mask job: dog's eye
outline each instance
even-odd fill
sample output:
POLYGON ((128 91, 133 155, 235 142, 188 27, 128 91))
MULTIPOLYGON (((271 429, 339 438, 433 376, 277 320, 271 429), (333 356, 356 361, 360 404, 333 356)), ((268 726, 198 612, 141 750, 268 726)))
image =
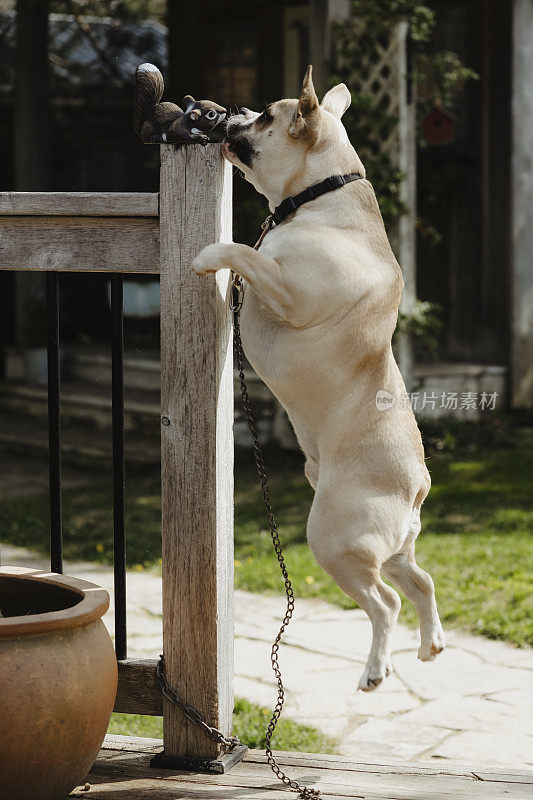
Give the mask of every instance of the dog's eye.
POLYGON ((273 121, 273 117, 271 113, 267 107, 262 113, 256 120, 257 123, 264 125, 269 123, 273 121))
POLYGON ((216 111, 215 110, 211 110, 206 113, 206 118, 210 120, 214 119, 217 115, 216 111))

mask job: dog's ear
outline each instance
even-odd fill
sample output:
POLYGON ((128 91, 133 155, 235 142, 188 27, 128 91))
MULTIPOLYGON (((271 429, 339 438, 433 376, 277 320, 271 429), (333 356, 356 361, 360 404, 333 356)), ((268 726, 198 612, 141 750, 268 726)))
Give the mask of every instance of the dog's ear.
POLYGON ((185 107, 186 108, 195 102, 194 98, 190 95, 186 95, 183 99, 183 103, 185 107))
POLYGON ((329 112, 334 116, 340 119, 351 104, 351 95, 348 89, 344 83, 341 83, 330 89, 325 95, 322 101, 321 106, 324 110, 329 112))
POLYGON ((289 128, 289 135, 294 139, 298 139, 306 133, 310 133, 315 136, 320 115, 318 98, 315 91, 312 79, 312 67, 310 64, 306 71, 295 116, 289 128))

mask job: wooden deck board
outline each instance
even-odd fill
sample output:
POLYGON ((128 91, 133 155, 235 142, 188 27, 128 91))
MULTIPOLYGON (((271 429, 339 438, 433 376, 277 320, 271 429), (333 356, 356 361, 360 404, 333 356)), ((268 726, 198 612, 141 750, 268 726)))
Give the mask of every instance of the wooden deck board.
MULTIPOLYGON (((533 773, 482 768, 425 764, 370 764, 339 757, 297 753, 279 753, 279 762, 286 767, 291 777, 318 788, 327 800, 434 800, 520 800, 533 797, 533 773)), ((224 775, 206 775, 149 768, 150 756, 161 749, 161 740, 131 739, 127 737, 108 737, 99 757, 87 779, 91 785, 90 794, 78 788, 72 797, 90 796, 93 800, 145 800, 199 800, 287 800, 295 795, 283 787, 272 773, 262 752, 250 751, 245 760, 224 775)))

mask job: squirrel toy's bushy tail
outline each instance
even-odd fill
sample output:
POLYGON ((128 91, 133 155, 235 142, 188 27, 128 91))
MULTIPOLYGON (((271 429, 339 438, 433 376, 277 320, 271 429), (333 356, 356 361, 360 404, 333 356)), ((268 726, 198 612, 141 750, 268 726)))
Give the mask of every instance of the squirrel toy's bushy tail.
POLYGON ((133 126, 136 133, 140 136, 143 123, 147 118, 151 110, 160 102, 164 89, 164 84, 162 75, 159 69, 154 65, 150 63, 144 63, 138 66, 135 75, 135 86, 133 120, 133 126))

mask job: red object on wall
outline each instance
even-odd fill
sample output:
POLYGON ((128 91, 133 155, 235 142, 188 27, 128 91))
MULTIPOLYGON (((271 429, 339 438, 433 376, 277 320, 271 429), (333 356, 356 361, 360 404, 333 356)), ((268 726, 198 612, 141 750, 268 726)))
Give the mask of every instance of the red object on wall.
POLYGON ((428 144, 446 144, 452 142, 454 138, 457 119, 453 114, 440 105, 435 105, 423 120, 422 125, 424 138, 428 144))

